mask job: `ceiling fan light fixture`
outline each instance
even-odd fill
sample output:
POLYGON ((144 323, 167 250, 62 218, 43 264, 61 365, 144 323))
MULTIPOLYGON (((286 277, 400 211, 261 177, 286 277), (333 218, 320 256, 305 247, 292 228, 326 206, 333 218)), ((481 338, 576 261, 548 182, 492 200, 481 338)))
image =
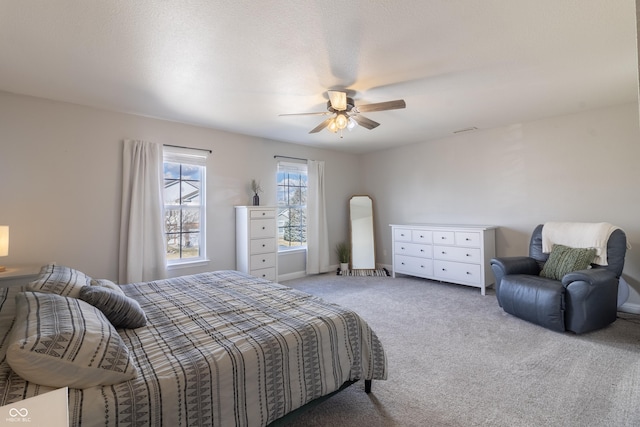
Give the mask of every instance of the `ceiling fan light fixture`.
POLYGON ((334 119, 330 121, 327 127, 328 130, 334 133, 335 133, 338 131, 338 127, 336 123, 336 119, 334 117, 334 119))
POLYGON ((346 93, 341 91, 328 91, 328 95, 330 99, 330 104, 334 110, 339 111, 343 111, 347 109, 347 100, 346 93))
POLYGON ((334 120, 336 127, 341 130, 346 128, 348 125, 349 120, 348 119, 345 114, 339 113, 334 120))
POLYGON ((402 99, 362 105, 356 107, 353 98, 348 97, 346 91, 340 91, 328 90, 327 112, 318 112, 287 114, 280 115, 330 115, 323 121, 310 131, 309 134, 315 134, 326 128, 331 132, 336 133, 340 132, 341 139, 345 128, 350 131, 359 126, 369 130, 376 128, 381 124, 359 114, 362 112, 374 112, 406 108, 406 103, 402 99))

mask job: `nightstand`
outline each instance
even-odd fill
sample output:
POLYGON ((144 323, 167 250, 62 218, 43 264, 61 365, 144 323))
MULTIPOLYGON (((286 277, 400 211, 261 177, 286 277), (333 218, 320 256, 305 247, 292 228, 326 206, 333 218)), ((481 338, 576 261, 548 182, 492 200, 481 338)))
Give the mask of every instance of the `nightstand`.
POLYGON ((0 287, 7 287, 23 285, 28 283, 36 279, 42 266, 40 265, 35 264, 31 265, 23 265, 7 266, 5 271, 0 273, 0 287))

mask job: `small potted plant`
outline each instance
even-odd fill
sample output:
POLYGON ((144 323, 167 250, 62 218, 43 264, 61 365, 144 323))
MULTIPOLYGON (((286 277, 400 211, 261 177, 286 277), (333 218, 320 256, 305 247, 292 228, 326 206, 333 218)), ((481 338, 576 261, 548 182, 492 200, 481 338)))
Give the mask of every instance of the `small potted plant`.
POLYGON ((253 199, 253 205, 255 206, 259 206, 259 193, 262 192, 261 186, 259 182, 254 179, 252 179, 251 184, 251 188, 254 194, 253 199))
POLYGON ((349 267, 350 252, 350 248, 348 244, 344 242, 342 242, 336 245, 336 253, 338 257, 340 264, 340 271, 347 271, 349 267))

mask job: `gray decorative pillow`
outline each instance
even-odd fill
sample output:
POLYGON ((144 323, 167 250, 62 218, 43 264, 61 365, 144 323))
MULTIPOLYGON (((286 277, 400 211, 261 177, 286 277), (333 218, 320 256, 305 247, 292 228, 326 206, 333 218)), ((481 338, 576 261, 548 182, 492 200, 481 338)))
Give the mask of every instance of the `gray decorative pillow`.
POLYGON ((53 264, 48 264, 41 269, 38 279, 27 284, 27 290, 38 292, 47 292, 75 298, 79 296, 80 289, 84 286, 90 285, 91 278, 83 273, 74 269, 64 266, 53 264))
POLYGON ((79 298, 99 309, 104 314, 114 327, 119 328, 138 328, 146 325, 146 317, 144 312, 137 301, 125 295, 104 287, 96 286, 88 286, 81 289, 79 298))
POLYGON ((563 276, 568 273, 588 268, 595 258, 596 252, 596 248, 573 248, 562 245, 554 244, 548 259, 544 265, 542 270, 540 276, 562 281, 563 276))
POLYGON ((137 370, 130 356, 129 351, 119 334, 99 310, 79 299, 61 296, 53 293, 22 292, 16 295, 16 317, 7 348, 6 359, 12 370, 26 380, 37 384, 53 387, 87 388, 99 385, 108 385, 120 383, 136 377, 137 370))
POLYGON ((107 279, 91 279, 90 283, 92 287, 93 286, 97 286, 107 288, 123 295, 125 295, 123 290, 120 287, 120 286, 111 281, 107 279))

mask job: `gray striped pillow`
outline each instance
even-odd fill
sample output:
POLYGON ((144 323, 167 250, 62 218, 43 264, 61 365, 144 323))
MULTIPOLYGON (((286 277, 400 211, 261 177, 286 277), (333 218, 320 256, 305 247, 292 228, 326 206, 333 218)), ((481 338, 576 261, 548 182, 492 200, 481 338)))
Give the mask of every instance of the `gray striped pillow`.
POLYGON ((146 317, 144 312, 137 301, 125 295, 101 286, 86 286, 81 289, 79 298, 101 310, 114 327, 119 328, 137 328, 146 325, 146 317))
POLYGON ((121 337, 100 310, 76 298, 65 297, 52 293, 22 292, 16 295, 16 317, 6 354, 6 360, 13 370, 24 379, 33 383, 53 387, 86 388, 101 385, 108 385, 120 383, 136 377, 137 370, 121 337))
POLYGON ((125 295, 123 290, 122 290, 120 286, 111 281, 107 279, 91 279, 90 284, 92 286, 97 286, 107 288, 123 295, 125 295))

